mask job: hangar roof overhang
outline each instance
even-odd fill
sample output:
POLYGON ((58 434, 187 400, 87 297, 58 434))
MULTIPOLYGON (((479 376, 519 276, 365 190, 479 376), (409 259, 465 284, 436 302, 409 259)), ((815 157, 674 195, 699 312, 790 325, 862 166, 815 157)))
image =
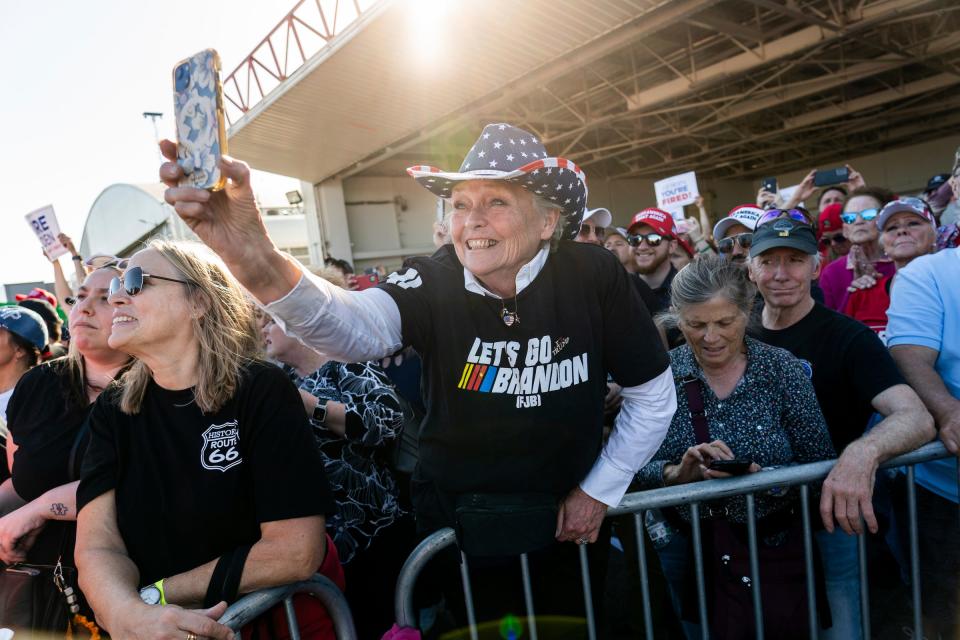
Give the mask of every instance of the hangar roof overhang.
MULTIPOLYGON (((960 4, 946 0, 526 0, 406 2, 381 0, 364 8, 354 2, 359 16, 300 66, 252 106, 230 128, 231 152, 258 168, 315 182, 334 176, 400 175, 406 166, 429 163, 454 169, 484 122, 506 121, 539 133, 549 150, 584 165, 590 177, 661 177, 690 169, 717 177, 743 177, 813 166, 821 161, 897 147, 955 132, 960 124, 960 68, 953 62, 960 47, 960 4)), ((238 73, 255 67, 249 57, 225 83, 228 100, 238 73)), ((266 39, 284 34, 283 23, 266 39)))

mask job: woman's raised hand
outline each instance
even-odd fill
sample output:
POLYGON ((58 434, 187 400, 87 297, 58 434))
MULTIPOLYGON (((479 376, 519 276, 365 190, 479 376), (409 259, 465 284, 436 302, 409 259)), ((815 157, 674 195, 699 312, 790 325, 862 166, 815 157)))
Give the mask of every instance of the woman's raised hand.
POLYGON ((228 180, 224 189, 217 192, 191 187, 181 187, 178 183, 185 173, 176 161, 176 143, 164 139, 160 144, 161 151, 168 161, 161 165, 159 173, 161 179, 168 188, 165 193, 165 199, 199 238, 223 259, 234 274, 240 276, 236 269, 243 271, 245 267, 255 266, 259 253, 270 253, 273 248, 260 215, 250 183, 250 171, 246 163, 226 157, 221 158, 220 169, 228 180))

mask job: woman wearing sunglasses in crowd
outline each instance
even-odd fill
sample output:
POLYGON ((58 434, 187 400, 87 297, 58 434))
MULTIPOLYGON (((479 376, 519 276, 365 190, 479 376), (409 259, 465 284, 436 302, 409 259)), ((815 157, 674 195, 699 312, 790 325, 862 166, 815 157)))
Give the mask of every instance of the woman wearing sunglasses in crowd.
POLYGON ((880 277, 892 276, 895 271, 895 265, 883 252, 879 240, 879 232, 876 221, 882 207, 893 199, 893 194, 883 188, 866 187, 854 191, 846 202, 841 216, 843 235, 851 244, 850 250, 845 259, 835 260, 821 270, 820 285, 824 292, 824 305, 836 311, 842 311, 846 305, 852 281, 865 275, 880 277))
MULTIPOLYGON (((77 512, 75 499, 80 463, 88 437, 83 425, 95 400, 129 362, 129 356, 108 346, 113 311, 107 300, 109 283, 119 272, 114 266, 92 271, 82 282, 75 298, 68 298, 71 341, 68 356, 34 367, 21 378, 8 406, 9 428, 12 440, 8 452, 8 462, 12 471, 12 479, 0 487, 0 494, 23 505, 0 519, 0 558, 3 562, 41 565, 46 568, 56 565, 59 557, 69 580, 73 563, 73 544, 77 512)), ((0 626, 31 625, 27 620, 14 615, 14 610, 26 615, 30 606, 12 599, 17 593, 30 597, 11 583, 0 587, 0 626)), ((67 622, 57 621, 60 632, 67 622)), ((14 579, 7 573, 0 580, 14 579)))
MULTIPOLYGON (((916 258, 936 251, 937 233, 936 221, 929 205, 919 198, 902 198, 888 203, 881 211, 875 222, 880 231, 880 242, 886 255, 890 257, 898 271, 916 258)), ((894 280, 890 274, 876 279, 871 286, 865 286, 850 294, 843 312, 869 326, 883 339, 887 324, 887 310, 890 304, 890 289, 894 280)))
POLYGON ((157 241, 130 258, 122 277, 111 281, 109 299, 114 311, 110 345, 138 359, 95 405, 90 418, 91 441, 85 459, 76 503, 79 510, 76 555, 83 590, 98 619, 115 638, 232 638, 231 630, 215 621, 239 594, 310 578, 327 556, 333 564, 323 566, 337 581, 342 578, 334 549, 326 544, 324 514, 333 508, 329 486, 296 388, 279 368, 258 359, 259 344, 252 311, 238 284, 220 266, 189 245, 157 241))

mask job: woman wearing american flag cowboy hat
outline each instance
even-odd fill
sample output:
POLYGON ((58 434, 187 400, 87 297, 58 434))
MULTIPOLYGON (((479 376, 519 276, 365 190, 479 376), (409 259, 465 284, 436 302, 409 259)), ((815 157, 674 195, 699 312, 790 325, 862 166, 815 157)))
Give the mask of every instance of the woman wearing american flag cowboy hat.
MULTIPOLYGON (((450 242, 430 257, 412 258, 378 287, 358 292, 343 292, 312 276, 291 257, 279 251, 267 235, 254 200, 247 166, 229 158, 221 165, 231 183, 220 193, 176 186, 184 171, 172 160, 161 167, 168 202, 288 333, 335 359, 348 362, 380 358, 411 344, 423 357, 427 415, 421 428, 419 465, 414 475, 413 496, 418 524, 423 533, 454 525, 461 548, 470 556, 496 557, 528 552, 535 567, 540 559, 553 592, 564 591, 570 582, 549 572, 574 546, 557 542, 596 542, 608 507, 617 505, 637 471, 659 447, 675 408, 675 393, 666 355, 649 317, 617 258, 601 247, 569 242, 577 234, 587 199, 586 175, 571 161, 549 155, 538 136, 504 123, 486 125, 456 173, 427 166, 412 166, 407 172, 421 185, 450 204, 450 242), (603 402, 608 374, 623 387, 623 407, 608 443, 602 444, 603 402), (492 523, 478 513, 497 513, 492 523)), ((573 606, 582 599, 578 578, 570 589, 573 606)), ((174 143, 163 142, 163 152, 171 160, 176 157, 174 143)))

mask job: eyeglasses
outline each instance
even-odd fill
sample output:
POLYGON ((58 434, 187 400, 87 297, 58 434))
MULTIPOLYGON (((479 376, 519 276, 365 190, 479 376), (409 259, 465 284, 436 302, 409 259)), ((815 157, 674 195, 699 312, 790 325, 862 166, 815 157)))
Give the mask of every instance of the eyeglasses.
POLYGON ((832 245, 841 245, 850 241, 843 236, 839 234, 835 236, 827 236, 825 235, 821 238, 820 243, 821 247, 826 248, 832 245))
POLYGON ((811 224, 811 220, 809 215, 805 209, 798 208, 792 209, 771 209, 761 216, 756 225, 757 227, 771 221, 781 218, 788 218, 806 224, 811 224))
POLYGON ((735 243, 743 249, 749 249, 752 244, 753 233, 741 233, 721 240, 717 242, 718 250, 723 254, 727 254, 732 253, 735 243))
POLYGON ((89 257, 83 261, 83 265, 94 270, 107 267, 114 267, 121 270, 125 268, 128 260, 124 258, 120 258, 109 254, 96 254, 89 257))
POLYGON ((650 247, 658 247, 665 238, 660 234, 656 233, 649 233, 647 234, 631 234, 627 239, 629 244, 634 247, 638 247, 644 239, 647 243, 650 247))
POLYGON ((593 226, 589 224, 582 223, 579 231, 579 235, 584 236, 588 236, 593 233, 600 238, 604 237, 605 231, 605 227, 593 226))
POLYGON ((111 281, 109 287, 109 293, 111 296, 117 294, 122 288, 128 296, 137 296, 142 290, 146 279, 150 278, 189 285, 197 283, 191 281, 181 280, 144 273, 140 267, 133 267, 126 270, 123 274, 122 281, 120 277, 114 277, 111 281))
POLYGON ((846 212, 841 214, 840 217, 844 224, 853 224, 856 220, 858 216, 865 221, 873 221, 878 215, 880 211, 876 208, 871 208, 856 212, 846 212))

